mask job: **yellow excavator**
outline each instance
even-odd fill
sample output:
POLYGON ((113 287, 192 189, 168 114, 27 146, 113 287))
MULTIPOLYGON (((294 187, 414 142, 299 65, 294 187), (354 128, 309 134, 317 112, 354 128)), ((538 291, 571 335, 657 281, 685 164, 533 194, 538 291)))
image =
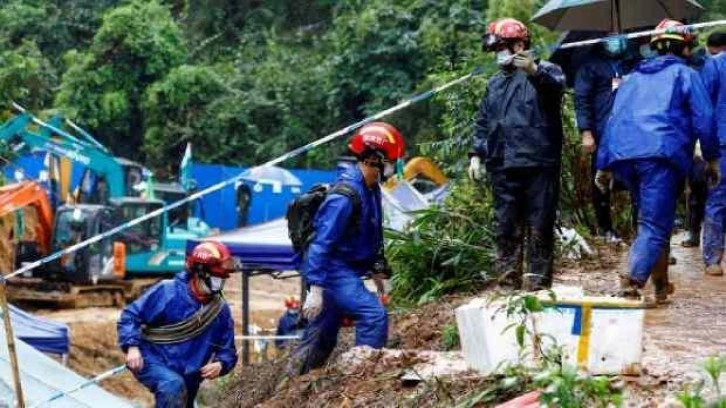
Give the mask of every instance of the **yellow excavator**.
MULTIPOLYGON (((403 179, 411 184, 420 192, 425 194, 448 183, 448 179, 441 170, 430 158, 418 156, 408 161, 404 167, 403 175, 403 179)), ((400 181, 396 177, 392 177, 384 184, 384 188, 388 191, 392 191, 400 181)))

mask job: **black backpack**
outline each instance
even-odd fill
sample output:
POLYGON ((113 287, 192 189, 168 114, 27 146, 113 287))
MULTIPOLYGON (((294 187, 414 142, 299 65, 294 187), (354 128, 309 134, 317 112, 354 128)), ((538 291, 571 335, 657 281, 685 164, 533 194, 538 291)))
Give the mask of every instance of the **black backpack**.
POLYGON ((325 198, 328 194, 333 193, 340 194, 350 198, 353 202, 354 207, 351 219, 357 226, 361 204, 361 200, 357 192, 351 185, 341 182, 330 187, 326 185, 316 185, 306 193, 299 196, 289 203, 286 215, 289 237, 292 242, 294 250, 297 253, 304 251, 313 239, 315 232, 313 226, 314 217, 325 198))

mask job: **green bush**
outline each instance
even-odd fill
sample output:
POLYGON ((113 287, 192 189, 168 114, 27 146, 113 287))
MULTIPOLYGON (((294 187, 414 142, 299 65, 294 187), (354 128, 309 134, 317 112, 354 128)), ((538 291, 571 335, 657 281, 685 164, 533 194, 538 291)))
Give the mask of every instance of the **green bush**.
POLYGON ((395 271, 392 280, 394 299, 405 304, 420 304, 437 298, 448 293, 474 290, 491 277, 490 273, 493 256, 492 236, 490 226, 492 221, 491 200, 487 198, 488 191, 467 182, 458 182, 453 184, 451 194, 444 208, 435 207, 419 213, 410 230, 403 233, 387 231, 388 242, 387 255, 395 271))

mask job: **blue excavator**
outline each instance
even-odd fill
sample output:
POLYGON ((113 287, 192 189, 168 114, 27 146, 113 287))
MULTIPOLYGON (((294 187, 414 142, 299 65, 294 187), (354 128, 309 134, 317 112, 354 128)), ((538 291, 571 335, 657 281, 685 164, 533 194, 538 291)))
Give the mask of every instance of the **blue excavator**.
MULTIPOLYGON (((69 121, 57 116, 45 122, 24 111, 0 126, 0 140, 16 151, 27 149, 43 150, 55 158, 64 158, 84 168, 80 183, 64 204, 57 207, 49 252, 55 252, 162 207, 166 200, 175 201, 189 194, 188 189, 179 183, 151 183, 149 170, 138 163, 114 156, 92 136, 69 121), (64 123, 68 124, 77 132, 78 136, 62 129, 64 123), (143 182, 150 183, 153 188, 141 189, 137 187, 143 182), (155 189, 161 199, 156 199, 155 189)), ((57 304, 70 304, 75 307, 120 304, 135 297, 160 278, 168 276, 184 268, 186 240, 210 235, 209 225, 193 215, 193 208, 186 206, 167 212, 51 263, 29 276, 10 281, 10 299, 23 302, 51 302, 57 304)), ((56 182, 50 193, 58 198, 61 194, 56 182)))

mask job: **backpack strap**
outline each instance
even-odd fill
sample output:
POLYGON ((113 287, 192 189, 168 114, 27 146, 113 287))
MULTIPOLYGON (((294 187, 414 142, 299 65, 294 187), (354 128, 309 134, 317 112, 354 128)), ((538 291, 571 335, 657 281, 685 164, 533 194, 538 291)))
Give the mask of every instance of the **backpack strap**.
POLYGON ((345 182, 338 182, 329 190, 328 194, 334 193, 342 195, 347 197, 353 201, 353 210, 351 218, 355 223, 357 229, 360 224, 360 215, 362 204, 361 199, 358 193, 354 187, 350 184, 345 182))

